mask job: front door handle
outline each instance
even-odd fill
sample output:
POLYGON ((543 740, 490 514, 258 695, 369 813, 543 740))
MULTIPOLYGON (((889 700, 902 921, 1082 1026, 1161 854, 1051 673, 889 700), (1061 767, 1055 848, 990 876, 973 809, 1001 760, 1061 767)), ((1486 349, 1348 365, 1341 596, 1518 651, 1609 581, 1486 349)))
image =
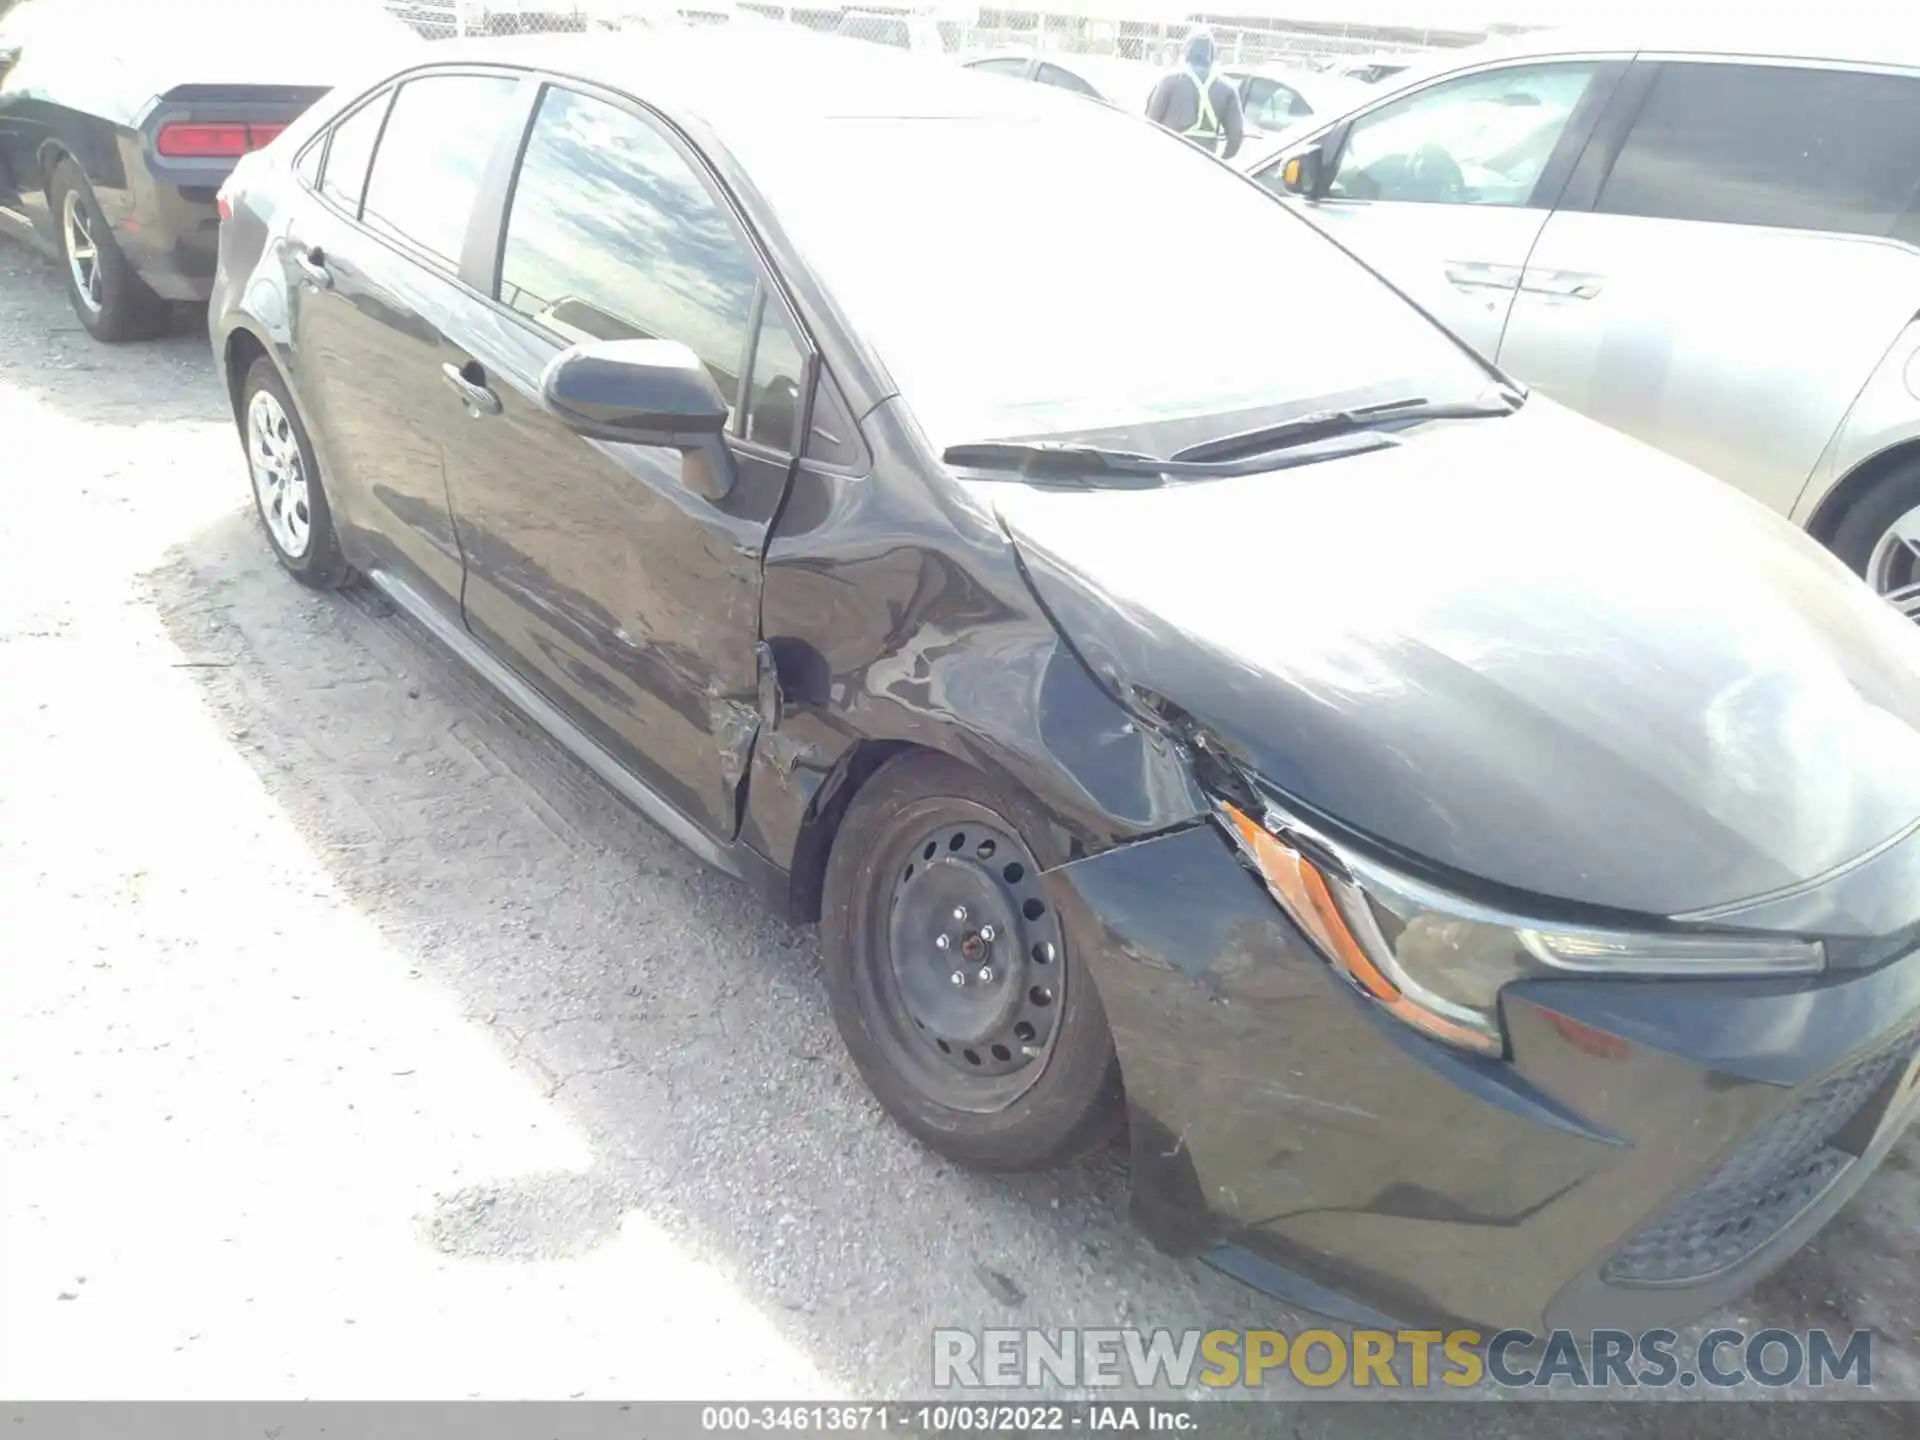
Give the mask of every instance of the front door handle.
POLYGON ((1473 290, 1514 290, 1520 287, 1520 267, 1477 262, 1449 262, 1444 273, 1449 283, 1459 288, 1473 290))
POLYGON ((326 266, 323 253, 317 249, 310 251, 295 251, 294 262, 304 282, 315 290, 328 291, 334 287, 333 276, 326 266))
POLYGON ((474 418, 500 414, 503 407, 499 396, 484 384, 469 379, 466 370, 471 368, 478 372, 478 367, 470 363, 468 368, 449 362, 442 366, 443 379, 462 400, 474 418))
POLYGON ((1594 275, 1572 272, 1528 272, 1519 287, 1523 292, 1558 298, 1589 300, 1599 297, 1602 287, 1602 278, 1594 275))

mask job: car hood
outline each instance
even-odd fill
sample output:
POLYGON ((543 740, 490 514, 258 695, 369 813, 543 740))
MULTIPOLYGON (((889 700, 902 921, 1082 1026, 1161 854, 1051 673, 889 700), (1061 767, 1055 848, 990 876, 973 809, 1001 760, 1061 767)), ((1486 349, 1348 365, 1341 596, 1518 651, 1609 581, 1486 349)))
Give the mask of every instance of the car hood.
POLYGON ((1890 846, 1920 818, 1920 635, 1802 532, 1742 495, 1673 459, 1534 397, 1513 417, 1426 424, 1392 448, 1261 475, 1140 490, 1064 490, 976 481, 1015 542, 1038 595, 1083 657, 1124 699, 1153 698, 1182 710, 1266 786, 1364 840, 1470 878, 1583 905, 1671 917, 1789 891, 1890 846))

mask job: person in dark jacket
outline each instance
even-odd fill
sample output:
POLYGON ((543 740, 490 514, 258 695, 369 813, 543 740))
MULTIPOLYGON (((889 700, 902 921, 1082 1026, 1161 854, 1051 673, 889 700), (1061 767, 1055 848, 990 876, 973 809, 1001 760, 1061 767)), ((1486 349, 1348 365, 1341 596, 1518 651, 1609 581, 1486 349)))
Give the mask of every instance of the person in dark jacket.
POLYGON ((1244 140, 1244 117, 1236 86, 1213 71, 1218 53, 1210 31, 1198 27, 1186 37, 1183 47, 1183 65, 1162 77, 1148 100, 1147 117, 1226 160, 1234 157, 1244 140))

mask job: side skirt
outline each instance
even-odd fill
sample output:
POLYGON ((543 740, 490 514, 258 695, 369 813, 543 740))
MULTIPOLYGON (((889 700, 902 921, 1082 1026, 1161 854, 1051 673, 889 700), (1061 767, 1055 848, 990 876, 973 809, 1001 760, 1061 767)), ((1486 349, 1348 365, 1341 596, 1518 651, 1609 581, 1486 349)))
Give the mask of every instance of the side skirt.
POLYGON ((366 575, 371 584, 406 616, 429 633, 637 811, 709 865, 752 886, 783 918, 788 912, 790 888, 787 873, 744 844, 719 842, 638 778, 613 755, 476 640, 464 627, 458 626, 401 577, 377 568, 366 575))

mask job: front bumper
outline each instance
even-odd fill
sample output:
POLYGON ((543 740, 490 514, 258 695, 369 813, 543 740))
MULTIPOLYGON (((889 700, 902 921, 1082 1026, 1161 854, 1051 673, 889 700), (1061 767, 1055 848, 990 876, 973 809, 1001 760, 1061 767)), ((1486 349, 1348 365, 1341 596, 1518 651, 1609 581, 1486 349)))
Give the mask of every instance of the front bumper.
POLYGON ((1051 873, 1052 894, 1100 991, 1122 1061, 1132 1124, 1134 1214, 1160 1246, 1202 1256, 1294 1303, 1362 1323, 1640 1329, 1685 1322, 1739 1294, 1800 1247, 1872 1172, 1920 1101, 1920 954, 1864 971, 1779 981, 1524 981, 1503 995, 1510 1058, 1494 1062, 1448 1050, 1381 1015, 1323 962, 1215 829, 1204 825, 1082 860, 1051 873))

